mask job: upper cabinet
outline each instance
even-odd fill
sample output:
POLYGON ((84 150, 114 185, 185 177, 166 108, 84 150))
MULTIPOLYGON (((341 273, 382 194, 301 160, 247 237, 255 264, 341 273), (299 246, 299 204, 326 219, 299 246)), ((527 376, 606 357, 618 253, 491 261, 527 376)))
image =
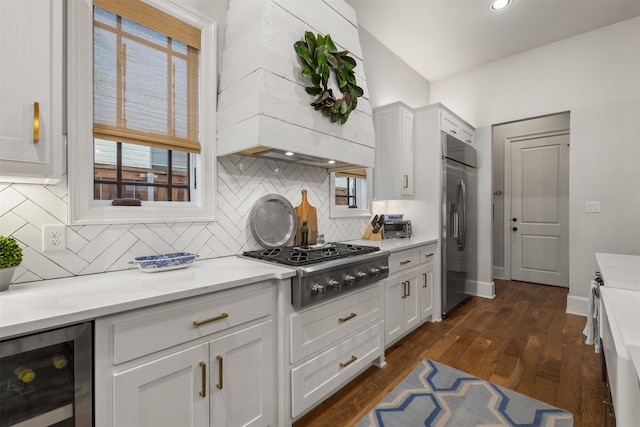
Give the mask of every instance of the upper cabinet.
POLYGON ((376 108, 373 113, 376 136, 376 165, 374 173, 374 199, 381 200, 393 200, 413 197, 414 191, 414 149, 413 126, 413 112, 409 107, 399 101, 388 105, 376 108))
POLYGON ((0 82, 0 151, 0 182, 12 182, 56 184, 65 171, 65 151, 63 133, 63 0, 34 1, 4 0, 0 2, 0 82))
POLYGON ((471 144, 474 138, 474 128, 464 121, 455 115, 444 109, 440 109, 440 129, 445 132, 464 142, 471 144))

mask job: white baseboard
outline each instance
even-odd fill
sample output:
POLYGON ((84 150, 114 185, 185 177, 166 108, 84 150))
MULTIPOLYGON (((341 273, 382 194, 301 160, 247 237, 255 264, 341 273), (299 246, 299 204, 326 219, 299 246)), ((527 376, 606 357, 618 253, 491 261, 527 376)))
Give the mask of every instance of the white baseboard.
POLYGON ((582 316, 587 317, 588 303, 588 297, 580 297, 569 294, 567 297, 567 305, 566 312, 570 314, 574 314, 582 316))
POLYGON ((465 283, 465 293, 485 298, 491 299, 495 298, 495 285, 493 281, 489 282, 475 281, 467 280, 465 283))

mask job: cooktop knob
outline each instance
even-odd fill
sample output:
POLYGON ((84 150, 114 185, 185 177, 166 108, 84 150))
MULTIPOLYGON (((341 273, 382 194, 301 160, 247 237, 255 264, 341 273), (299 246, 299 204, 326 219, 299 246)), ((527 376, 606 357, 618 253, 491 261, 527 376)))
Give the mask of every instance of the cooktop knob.
POLYGON ((389 268, 387 265, 381 265, 380 268, 380 272, 383 274, 387 272, 388 272, 389 268))
POLYGON ((344 284, 347 285, 353 285, 355 282, 355 278, 353 275, 347 274, 344 278, 344 284))
POLYGON ((312 294, 316 295, 322 293, 320 294, 324 294, 324 287, 318 284, 314 284, 311 289, 312 294))
POLYGON ((368 276, 367 273, 363 272, 364 271, 359 271, 356 275, 356 279, 359 281, 363 280, 368 276))
POLYGON ((338 289, 339 283, 339 282, 333 279, 329 279, 327 283, 327 287, 333 289, 338 289))
POLYGON ((369 275, 373 277, 378 276, 380 273, 380 269, 376 267, 372 267, 369 272, 369 275))

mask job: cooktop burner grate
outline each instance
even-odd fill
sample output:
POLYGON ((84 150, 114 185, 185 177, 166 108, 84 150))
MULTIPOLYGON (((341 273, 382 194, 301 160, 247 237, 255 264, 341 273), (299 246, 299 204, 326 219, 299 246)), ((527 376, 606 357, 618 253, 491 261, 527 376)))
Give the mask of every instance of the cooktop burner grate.
POLYGON ((244 252, 243 255, 249 257, 261 260, 268 261, 290 266, 305 266, 329 260, 342 258, 379 251, 379 247, 340 243, 329 243, 320 247, 283 247, 244 252))

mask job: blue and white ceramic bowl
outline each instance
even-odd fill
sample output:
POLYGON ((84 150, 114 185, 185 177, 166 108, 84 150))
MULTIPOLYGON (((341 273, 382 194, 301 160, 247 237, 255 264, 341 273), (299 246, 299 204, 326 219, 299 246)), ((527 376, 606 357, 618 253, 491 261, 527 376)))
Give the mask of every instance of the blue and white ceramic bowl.
POLYGON ((188 267, 200 255, 184 252, 180 252, 178 253, 164 254, 140 257, 135 258, 134 261, 130 261, 129 264, 137 265, 140 270, 147 272, 158 272, 179 269, 188 267))

